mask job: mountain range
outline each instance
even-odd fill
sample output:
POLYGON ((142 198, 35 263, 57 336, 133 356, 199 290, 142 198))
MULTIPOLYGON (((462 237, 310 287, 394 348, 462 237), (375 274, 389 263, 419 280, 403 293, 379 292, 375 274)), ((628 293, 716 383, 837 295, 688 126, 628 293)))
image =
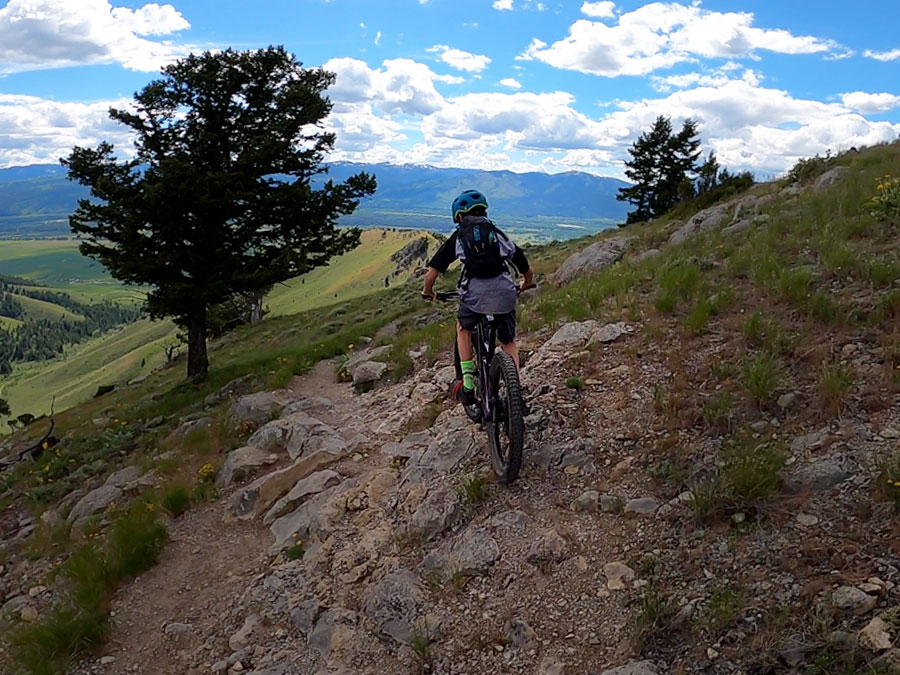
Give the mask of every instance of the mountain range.
MULTIPOLYGON (((407 165, 332 163, 326 177, 341 181, 356 173, 364 171, 375 175, 378 183, 377 194, 364 200, 355 213, 342 219, 341 224, 364 227, 386 227, 420 228, 448 232, 452 227, 448 208, 455 196, 465 189, 479 189, 489 198, 491 217, 503 228, 534 240, 564 239, 604 229, 624 220, 628 205, 616 200, 617 189, 628 184, 620 180, 577 172, 555 174, 476 170, 407 165)), ((77 200, 88 195, 86 189, 67 180, 65 168, 55 165, 34 165, 0 170, 0 237, 57 237, 69 234, 67 217, 74 210, 77 200)))

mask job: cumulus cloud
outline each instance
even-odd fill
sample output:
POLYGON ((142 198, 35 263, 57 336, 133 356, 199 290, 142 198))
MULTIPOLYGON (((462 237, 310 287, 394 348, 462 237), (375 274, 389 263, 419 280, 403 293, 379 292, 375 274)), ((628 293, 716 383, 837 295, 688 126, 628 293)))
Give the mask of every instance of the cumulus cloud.
POLYGON ((582 5, 581 12, 587 16, 595 18, 612 18, 615 14, 615 3, 607 0, 597 2, 591 2, 585 1, 582 5))
POLYGON ((513 10, 513 0, 495 0, 492 5, 493 8, 499 10, 513 10))
POLYGON ((135 9, 114 6, 107 0, 11 0, 0 11, 0 71, 5 73, 77 65, 119 63, 132 70, 153 71, 187 53, 189 48, 175 46, 169 42, 151 40, 146 36, 166 36, 188 28, 191 24, 171 5, 147 4, 135 9))
POLYGON ((511 88, 516 90, 521 89, 522 86, 520 82, 514 78, 505 78, 500 80, 499 84, 505 87, 511 88))
POLYGON ((384 60, 381 68, 371 69, 365 62, 348 57, 330 59, 322 68, 336 74, 336 82, 328 91, 329 97, 338 103, 370 103, 386 114, 427 115, 440 109, 446 103, 435 88, 434 81, 444 79, 433 72, 427 65, 405 58, 384 60))
POLYGON ((518 0, 518 7, 514 0, 495 0, 492 5, 494 9, 510 11, 515 8, 524 9, 534 9, 538 11, 545 11, 546 7, 544 3, 534 0, 518 0))
POLYGON ((131 102, 124 100, 113 100, 88 103, 63 103, 32 96, 0 94, 0 168, 38 163, 57 163, 60 157, 67 156, 74 145, 95 146, 102 140, 109 140, 125 151, 130 147, 130 135, 126 128, 112 121, 108 116, 108 109, 112 107, 127 109, 131 102))
POLYGON ((782 29, 763 29, 753 26, 753 13, 735 12, 724 13, 704 10, 696 3, 689 6, 673 2, 655 2, 619 16, 616 24, 580 19, 571 25, 567 37, 550 45, 535 38, 518 60, 539 60, 557 68, 611 77, 622 75, 642 75, 683 62, 694 61, 697 57, 730 59, 754 56, 756 49, 788 54, 805 54, 827 52, 838 46, 831 41, 809 36, 796 36, 782 29))
POLYGON ((857 92, 845 93, 841 95, 842 101, 844 105, 865 114, 878 113, 885 112, 900 107, 900 96, 888 93, 869 93, 858 91, 857 92))
POLYGON ((468 72, 473 72, 478 73, 485 69, 491 61, 490 57, 475 54, 444 45, 436 45, 427 49, 428 52, 439 53, 441 60, 454 68, 468 72))
POLYGON ((870 50, 864 51, 864 56, 873 59, 884 62, 894 61, 895 60, 900 59, 900 48, 889 51, 881 52, 870 50))

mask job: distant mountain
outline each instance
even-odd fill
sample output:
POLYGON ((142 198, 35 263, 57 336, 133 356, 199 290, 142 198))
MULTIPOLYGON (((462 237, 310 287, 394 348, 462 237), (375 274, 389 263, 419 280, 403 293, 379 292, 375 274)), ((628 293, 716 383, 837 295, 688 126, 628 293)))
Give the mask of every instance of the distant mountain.
MULTIPOLYGON (((479 189, 487 195, 491 208, 491 215, 500 226, 535 239, 569 238, 608 227, 625 219, 627 205, 615 199, 616 191, 627 183, 577 172, 557 174, 486 171, 406 165, 334 163, 326 177, 341 181, 360 171, 375 174, 378 184, 376 195, 363 201, 357 212, 343 219, 342 224, 366 227, 407 227, 446 231, 452 227, 449 210, 452 199, 464 189, 479 189)), ((0 237, 47 237, 69 234, 67 217, 75 208, 77 199, 88 196, 87 190, 67 180, 64 168, 56 165, 34 165, 0 170, 0 237)))

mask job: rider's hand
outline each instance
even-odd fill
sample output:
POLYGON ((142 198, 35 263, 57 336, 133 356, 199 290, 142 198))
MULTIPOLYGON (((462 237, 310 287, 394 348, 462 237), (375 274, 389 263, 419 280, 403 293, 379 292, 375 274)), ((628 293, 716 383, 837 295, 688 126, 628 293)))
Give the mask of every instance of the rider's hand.
POLYGON ((432 291, 423 291, 421 295, 426 300, 431 302, 436 300, 437 299, 436 294, 432 291))

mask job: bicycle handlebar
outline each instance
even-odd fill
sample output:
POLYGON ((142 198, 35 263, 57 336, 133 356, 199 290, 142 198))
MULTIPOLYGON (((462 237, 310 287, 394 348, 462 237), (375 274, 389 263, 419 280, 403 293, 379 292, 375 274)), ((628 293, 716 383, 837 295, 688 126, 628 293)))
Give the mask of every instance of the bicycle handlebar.
MULTIPOLYGON (((435 293, 435 299, 439 301, 446 302, 458 299, 460 296, 458 289, 453 291, 439 291, 435 293)), ((537 288, 537 283, 533 283, 523 288, 518 290, 518 294, 537 288)), ((422 297, 427 299, 430 297, 422 293, 422 297)))

